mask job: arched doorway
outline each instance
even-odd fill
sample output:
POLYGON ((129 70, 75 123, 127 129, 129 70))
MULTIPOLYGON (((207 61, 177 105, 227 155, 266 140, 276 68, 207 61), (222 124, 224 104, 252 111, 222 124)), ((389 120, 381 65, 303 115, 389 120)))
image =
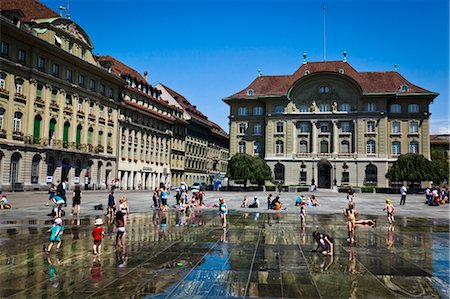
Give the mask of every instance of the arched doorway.
POLYGON ((108 186, 108 184, 112 182, 112 178, 110 178, 110 174, 112 170, 112 166, 111 162, 108 162, 106 165, 105 180, 105 184, 107 188, 108 186))
POLYGON ((32 160, 31 177, 31 183, 33 184, 37 184, 39 181, 39 165, 41 160, 41 156, 39 155, 34 155, 32 160))
POLYGON ((285 168, 283 164, 279 163, 276 163, 274 169, 274 176, 276 181, 284 181, 285 179, 285 168))
POLYGON ((42 118, 40 115, 36 115, 34 119, 34 123, 33 138, 33 144, 39 144, 40 142, 40 138, 41 126, 42 118))
POLYGON ((70 162, 68 158, 64 158, 61 163, 61 181, 63 182, 68 180, 68 176, 71 166, 70 167, 70 162))
POLYGON ((369 186, 377 186, 377 167, 371 163, 366 166, 365 173, 364 185, 369 186))
POLYGON ((321 163, 319 163, 318 168, 318 188, 326 188, 330 189, 331 187, 331 166, 329 163, 325 162, 321 163))

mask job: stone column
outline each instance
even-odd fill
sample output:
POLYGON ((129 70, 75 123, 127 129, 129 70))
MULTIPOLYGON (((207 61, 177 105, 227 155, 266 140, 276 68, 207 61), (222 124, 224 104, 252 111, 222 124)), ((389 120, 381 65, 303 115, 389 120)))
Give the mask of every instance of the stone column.
POLYGON ((354 155, 357 156, 358 154, 358 124, 356 120, 353 120, 353 139, 352 137, 353 151, 354 155))
POLYGON ((333 155, 336 155, 338 152, 338 133, 337 120, 333 120, 332 122, 333 126, 333 155))
POLYGON ((312 154, 317 154, 317 121, 311 121, 311 136, 312 150, 312 154))

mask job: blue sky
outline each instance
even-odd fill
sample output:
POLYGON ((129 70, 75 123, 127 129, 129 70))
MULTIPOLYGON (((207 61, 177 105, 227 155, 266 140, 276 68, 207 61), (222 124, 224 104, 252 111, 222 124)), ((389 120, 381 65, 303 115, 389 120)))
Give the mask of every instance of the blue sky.
MULTIPOLYGON (((73 20, 81 25, 90 36, 95 46, 94 53, 112 55, 142 73, 148 70, 150 84, 161 82, 182 94, 211 119, 228 131, 228 121, 229 107, 220 100, 246 87, 257 75, 258 68, 265 75, 291 74, 301 65, 303 51, 307 52, 307 61, 323 61, 323 7, 326 6, 327 40, 327 60, 341 60, 343 50, 347 50, 349 63, 359 71, 393 71, 393 65, 398 63, 398 71, 412 83, 440 94, 431 106, 431 133, 445 133, 449 131, 449 6, 447 0, 345 1, 226 1, 222 0, 200 1, 91 0, 70 0, 70 12, 73 20)), ((68 0, 42 0, 44 4, 57 11, 60 4, 66 5, 68 0)))

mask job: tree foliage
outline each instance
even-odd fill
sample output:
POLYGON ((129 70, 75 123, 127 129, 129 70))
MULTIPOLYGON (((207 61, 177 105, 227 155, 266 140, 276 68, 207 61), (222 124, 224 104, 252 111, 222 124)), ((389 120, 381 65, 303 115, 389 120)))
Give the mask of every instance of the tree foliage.
POLYGON ((397 160, 388 171, 386 175, 386 178, 393 182, 399 182, 406 181, 410 183, 419 183, 423 181, 431 181, 438 182, 442 181, 443 177, 443 173, 439 171, 435 164, 428 160, 422 155, 412 154, 400 155, 397 160))
MULTIPOLYGON (((449 175, 449 162, 447 152, 443 147, 438 147, 436 148, 432 148, 431 153, 432 162, 440 173, 446 178, 448 179, 449 175)), ((436 183, 438 182, 437 180, 436 183)))
POLYGON ((272 173, 270 168, 265 161, 258 157, 247 155, 249 154, 235 154, 230 160, 228 164, 227 175, 231 180, 244 182, 244 187, 246 187, 248 181, 255 182, 260 186, 263 185, 265 180, 272 180, 272 173))

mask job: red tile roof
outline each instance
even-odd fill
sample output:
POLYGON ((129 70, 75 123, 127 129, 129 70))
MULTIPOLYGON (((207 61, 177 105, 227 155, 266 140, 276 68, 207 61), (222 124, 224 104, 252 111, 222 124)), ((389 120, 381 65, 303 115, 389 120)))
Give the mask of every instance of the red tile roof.
POLYGON ((144 77, 137 71, 120 61, 111 56, 107 55, 96 55, 95 58, 101 63, 109 63, 111 66, 111 71, 120 77, 128 75, 133 78, 137 80, 139 82, 146 83, 146 81, 144 77))
POLYGON ((282 96, 287 94, 289 89, 296 81, 304 76, 307 70, 310 74, 321 72, 331 72, 340 73, 340 70, 343 70, 345 75, 350 77, 356 81, 361 87, 364 93, 375 93, 386 92, 403 94, 422 93, 430 93, 430 91, 415 85, 405 79, 402 75, 395 71, 387 72, 358 72, 352 66, 346 62, 340 61, 331 61, 327 62, 311 62, 301 65, 292 75, 272 76, 262 76, 255 79, 248 87, 229 97, 230 98, 253 98, 247 95, 247 90, 254 89, 254 97, 269 96, 282 96), (408 85, 408 92, 402 92, 399 90, 401 85, 408 85))
POLYGON ((438 134, 436 135, 430 135, 430 144, 443 145, 449 145, 450 143, 450 134, 438 134))
POLYGON ((31 21, 33 19, 38 19, 59 17, 59 14, 52 10, 48 7, 36 0, 0 0, 0 11, 17 10, 21 10, 24 16, 20 19, 23 22, 31 21))
POLYGON ((192 105, 186 98, 177 92, 166 86, 162 84, 161 84, 174 99, 187 111, 192 115, 193 114, 200 118, 207 120, 207 118, 203 113, 196 109, 196 106, 192 105))
POLYGON ((160 118, 162 118, 168 121, 173 122, 176 120, 175 117, 162 114, 155 111, 151 109, 149 109, 145 107, 132 102, 131 101, 123 100, 124 103, 128 105, 156 116, 160 118))

